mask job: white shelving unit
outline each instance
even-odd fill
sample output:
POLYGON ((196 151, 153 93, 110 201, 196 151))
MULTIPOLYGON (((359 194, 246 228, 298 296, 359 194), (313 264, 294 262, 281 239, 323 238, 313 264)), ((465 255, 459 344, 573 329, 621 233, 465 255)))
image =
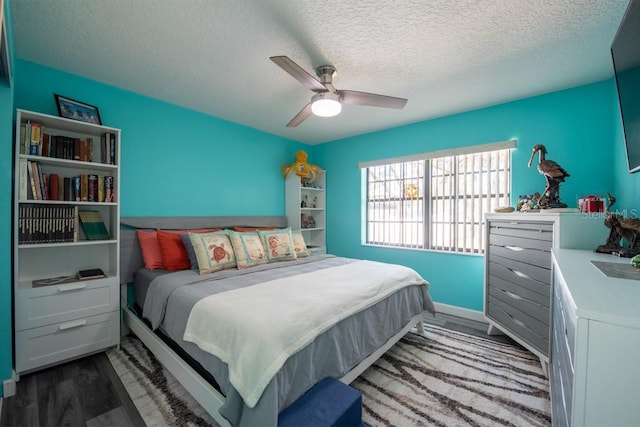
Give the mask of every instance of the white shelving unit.
POLYGON ((13 221, 15 371, 20 374, 28 372, 91 353, 119 344, 119 236, 120 130, 113 128, 17 109, 15 134, 14 209, 13 221), (25 206, 46 207, 67 207, 99 211, 110 237, 105 240, 87 240, 79 223, 77 238, 73 241, 46 243, 29 243, 19 240, 21 221, 25 206), (113 189, 115 197, 113 202, 99 202, 56 200, 33 200, 31 193, 25 198, 25 179, 30 180, 19 165, 26 160, 38 163, 45 175, 57 174, 60 178, 82 175, 113 176, 113 189), (72 138, 93 140, 92 162, 20 153, 21 126, 28 122, 41 124, 43 133, 72 138), (75 275, 78 271, 97 268, 104 271, 106 278, 67 282, 55 285, 33 286, 33 280, 75 275), (101 139, 107 132, 115 135, 115 164, 101 163, 101 139))
POLYGON ((293 173, 288 176, 285 183, 285 209, 288 223, 293 230, 301 230, 307 246, 311 253, 326 253, 326 230, 325 228, 326 220, 325 171, 312 183, 306 186, 304 180, 293 173), (303 215, 307 217, 312 217, 315 225, 310 227, 303 223, 303 215))

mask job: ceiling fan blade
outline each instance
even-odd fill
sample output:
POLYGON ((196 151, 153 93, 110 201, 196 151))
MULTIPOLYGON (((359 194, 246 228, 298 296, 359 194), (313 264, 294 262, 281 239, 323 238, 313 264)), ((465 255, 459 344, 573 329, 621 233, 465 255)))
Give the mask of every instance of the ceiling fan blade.
POLYGON ((289 58, 286 56, 274 56, 269 58, 275 63, 309 89, 313 91, 327 91, 327 88, 318 80, 310 74, 289 58))
POLYGON ((371 106, 389 108, 401 109, 407 104, 407 99, 369 93, 347 90, 343 91, 338 91, 342 103, 347 104, 371 106))
POLYGON ((311 105, 311 103, 309 103, 285 126, 288 127, 296 127, 312 114, 311 105))

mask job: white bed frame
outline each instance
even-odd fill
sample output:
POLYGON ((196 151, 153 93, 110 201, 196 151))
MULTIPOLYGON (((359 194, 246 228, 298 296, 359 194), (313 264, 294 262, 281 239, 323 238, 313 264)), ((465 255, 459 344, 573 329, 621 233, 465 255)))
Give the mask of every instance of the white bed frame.
MULTIPOLYGON (((163 341, 134 313, 129 308, 123 308, 123 314, 124 322, 129 328, 155 356, 159 361, 184 387, 201 406, 223 427, 231 427, 230 423, 220 415, 219 411, 226 398, 201 376, 163 341)), ((417 333, 424 335, 423 313, 413 317, 408 324, 392 337, 382 346, 338 380, 348 385, 352 382, 413 328, 417 327, 417 333)))
MULTIPOLYGON (((125 300, 122 307, 123 322, 155 356, 158 360, 184 387, 203 408, 209 414, 223 427, 231 427, 230 423, 218 412, 226 398, 217 390, 149 328, 127 305, 125 300)), ((264 225, 273 225, 286 226, 286 217, 217 217, 177 218, 122 218, 120 223, 130 227, 172 229, 217 227, 226 228, 235 225, 255 226, 264 225)), ((352 382, 413 328, 417 328, 417 333, 424 335, 423 317, 426 312, 415 316, 398 332, 383 345, 338 380, 346 384, 352 382)), ((134 263, 140 265, 141 259, 134 230, 122 230, 121 258, 122 276, 121 281, 126 290, 126 283, 131 281, 134 263)))

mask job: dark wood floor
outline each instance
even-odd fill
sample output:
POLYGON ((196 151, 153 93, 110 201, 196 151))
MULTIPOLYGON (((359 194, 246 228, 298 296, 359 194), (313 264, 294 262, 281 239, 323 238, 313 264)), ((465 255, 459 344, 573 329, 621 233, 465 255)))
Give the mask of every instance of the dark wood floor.
MULTIPOLYGON (((22 376, 17 385, 16 395, 3 400, 0 427, 29 427, 86 426, 90 427, 109 426, 117 427, 130 426, 145 426, 144 422, 132 402, 105 354, 100 353, 34 373, 22 376)), ((439 326, 479 336, 486 336, 487 324, 442 314, 435 317, 427 316, 426 321, 439 326)), ((492 339, 511 342, 506 336, 493 336, 492 339)))
POLYGON ((17 384, 16 395, 3 399, 0 426, 5 427, 23 426, 27 427, 86 426, 90 427, 109 426, 146 426, 110 363, 104 352, 23 376, 17 384))

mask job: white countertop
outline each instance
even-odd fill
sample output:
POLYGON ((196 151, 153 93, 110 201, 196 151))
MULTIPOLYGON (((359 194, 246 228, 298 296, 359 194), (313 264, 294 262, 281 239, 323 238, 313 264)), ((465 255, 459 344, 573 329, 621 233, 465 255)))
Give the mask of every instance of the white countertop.
POLYGON ((553 248, 552 253, 554 261, 560 269, 562 277, 572 296, 576 309, 577 316, 631 327, 640 328, 640 272, 638 272, 638 280, 630 279, 621 279, 608 277, 592 264, 592 260, 598 261, 622 263, 630 263, 630 258, 621 258, 613 255, 596 253, 589 250, 561 249, 553 248))

